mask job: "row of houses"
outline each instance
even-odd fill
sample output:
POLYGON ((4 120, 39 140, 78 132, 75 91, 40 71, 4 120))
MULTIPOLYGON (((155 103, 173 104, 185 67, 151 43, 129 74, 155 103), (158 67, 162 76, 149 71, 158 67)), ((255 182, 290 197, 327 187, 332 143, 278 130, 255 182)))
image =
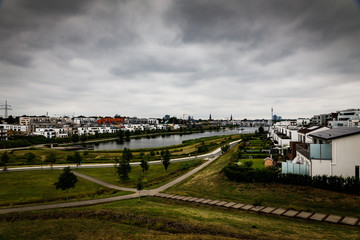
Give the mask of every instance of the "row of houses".
POLYGON ((180 128, 180 125, 164 124, 151 125, 149 124, 122 124, 117 127, 113 126, 94 126, 74 127, 66 126, 62 128, 54 128, 50 127, 46 128, 37 128, 33 135, 39 135, 43 136, 47 138, 61 138, 68 137, 75 134, 82 135, 94 135, 97 133, 101 134, 110 133, 115 133, 118 131, 128 131, 133 132, 137 130, 143 131, 148 130, 155 130, 172 129, 176 130, 180 128))
POLYGON ((310 120, 310 124, 315 125, 323 125, 331 127, 329 128, 344 127, 355 127, 360 126, 359 122, 360 120, 360 109, 346 109, 348 110, 343 110, 330 113, 314 115, 310 120))
POLYGON ((360 127, 344 127, 330 128, 326 126, 319 126, 303 127, 293 126, 287 122, 278 122, 271 127, 269 134, 279 149, 289 149, 288 155, 289 161, 283 164, 283 173, 295 173, 290 170, 302 167, 307 170, 306 174, 313 176, 317 175, 342 176, 346 177, 351 176, 359 178, 360 154, 360 127), (298 164, 303 166, 296 166, 298 164))

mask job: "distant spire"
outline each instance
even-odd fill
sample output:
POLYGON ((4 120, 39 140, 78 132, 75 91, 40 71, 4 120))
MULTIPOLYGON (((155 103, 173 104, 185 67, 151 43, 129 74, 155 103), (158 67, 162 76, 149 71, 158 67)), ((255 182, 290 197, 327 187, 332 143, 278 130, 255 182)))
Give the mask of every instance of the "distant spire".
POLYGON ((209 117, 209 121, 211 121, 212 120, 211 113, 210 113, 209 117))
POLYGON ((233 119, 232 115, 231 113, 230 121, 234 120, 233 119))

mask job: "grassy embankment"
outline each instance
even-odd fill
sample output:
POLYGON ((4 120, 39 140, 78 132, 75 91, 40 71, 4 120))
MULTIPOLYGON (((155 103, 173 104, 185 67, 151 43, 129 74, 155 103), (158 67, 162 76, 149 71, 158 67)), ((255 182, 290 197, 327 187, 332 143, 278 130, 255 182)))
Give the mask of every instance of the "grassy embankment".
POLYGON ((0 215, 0 236, 6 239, 15 239, 19 238, 28 239, 277 239, 357 239, 359 235, 359 228, 346 226, 295 219, 265 215, 250 212, 220 208, 156 198, 147 197, 140 200, 135 199, 74 209, 68 209, 41 211, 26 213, 0 215))
MULTIPOLYGON (((182 144, 167 147, 148 149, 132 149, 134 157, 133 161, 139 161, 145 155, 150 155, 152 150, 155 154, 151 159, 161 159, 161 150, 168 149, 171 153, 173 158, 186 157, 184 156, 195 155, 198 148, 204 145, 207 147, 207 153, 219 147, 225 143, 231 141, 238 139, 241 135, 233 135, 231 136, 218 136, 184 141, 182 144)), ((63 164, 68 163, 67 157, 75 155, 73 151, 67 151, 45 148, 31 148, 31 149, 12 151, 8 152, 10 157, 9 166, 23 165, 25 166, 38 165, 42 164, 47 166, 46 157, 52 152, 54 153, 57 159, 57 164, 63 164), (27 153, 32 153, 36 156, 33 164, 28 164, 24 155, 27 153)), ((116 157, 120 158, 122 155, 122 150, 110 150, 108 151, 81 151, 81 155, 84 163, 113 163, 116 157)))
POLYGON ((231 160, 231 156, 235 152, 237 148, 233 148, 229 153, 221 157, 206 168, 184 181, 174 186, 166 191, 168 193, 208 198, 227 201, 231 201, 249 204, 257 204, 265 206, 279 207, 283 208, 330 214, 359 217, 360 215, 360 196, 330 191, 318 189, 310 187, 268 183, 237 183, 228 180, 221 171, 231 160))
MULTIPOLYGON (((0 190, 0 207, 13 207, 18 205, 33 204, 39 204, 52 202, 52 203, 66 200, 66 191, 57 190, 53 184, 57 181, 61 171, 55 170, 41 171, 13 172, 0 172, 0 181, 1 185, 0 190)), ((106 188, 86 180, 79 178, 77 179, 79 180, 74 189, 69 189, 69 201, 78 200, 82 200, 116 196, 128 194, 130 192, 123 192, 106 188)))
POLYGON ((202 160, 191 160, 193 161, 185 162, 171 163, 166 172, 162 164, 150 165, 148 170, 144 175, 142 172, 142 168, 139 166, 133 166, 131 171, 129 175, 130 179, 125 182, 119 179, 119 177, 116 173, 114 168, 85 168, 74 170, 76 171, 112 184, 121 186, 126 187, 136 188, 138 182, 138 178, 143 175, 147 181, 144 187, 150 186, 150 190, 151 189, 158 187, 186 173, 203 162, 202 160))

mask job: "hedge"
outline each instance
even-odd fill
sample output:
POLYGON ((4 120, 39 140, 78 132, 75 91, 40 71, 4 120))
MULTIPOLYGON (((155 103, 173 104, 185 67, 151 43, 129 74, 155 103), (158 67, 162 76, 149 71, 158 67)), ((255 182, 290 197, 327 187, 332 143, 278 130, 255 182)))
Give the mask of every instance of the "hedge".
POLYGON ((282 174, 278 172, 271 168, 269 169, 259 169, 247 168, 243 166, 239 166, 233 163, 229 163, 223 170, 227 178, 233 181, 242 182, 257 182, 274 183, 289 184, 296 185, 307 186, 334 191, 342 192, 360 195, 360 181, 353 177, 348 177, 328 176, 324 175, 320 176, 314 176, 291 174, 282 174))

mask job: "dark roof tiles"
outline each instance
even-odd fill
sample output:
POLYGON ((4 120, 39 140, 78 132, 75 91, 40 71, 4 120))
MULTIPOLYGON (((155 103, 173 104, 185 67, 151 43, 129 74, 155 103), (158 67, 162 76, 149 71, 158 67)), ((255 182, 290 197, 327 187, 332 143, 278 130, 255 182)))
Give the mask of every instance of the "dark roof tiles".
POLYGON ((340 127, 336 128, 322 131, 316 133, 310 134, 311 137, 320 138, 320 139, 329 140, 333 139, 347 136, 356 134, 360 134, 360 127, 340 127))

